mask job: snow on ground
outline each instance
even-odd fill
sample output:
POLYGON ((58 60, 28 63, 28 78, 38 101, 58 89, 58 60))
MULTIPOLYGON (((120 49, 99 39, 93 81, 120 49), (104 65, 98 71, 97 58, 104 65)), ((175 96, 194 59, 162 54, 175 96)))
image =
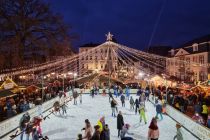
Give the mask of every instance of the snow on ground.
MULTIPOLYGON (((84 133, 80 130, 85 126, 84 120, 89 119, 93 127, 97 122, 101 116, 105 116, 105 121, 109 126, 111 134, 111 140, 120 140, 117 136, 117 119, 111 116, 111 109, 108 97, 104 97, 100 95, 96 96, 93 98, 88 95, 83 95, 83 103, 79 105, 79 99, 78 101, 78 105, 73 105, 73 101, 69 102, 67 111, 68 115, 66 117, 60 116, 50 115, 50 119, 46 119, 42 124, 43 132, 43 136, 47 135, 51 140, 76 140, 78 133, 84 133)), ((139 123, 139 115, 135 115, 135 112, 130 110, 129 102, 130 101, 126 100, 126 106, 121 108, 121 103, 119 97, 117 100, 119 104, 118 109, 123 112, 124 122, 131 124, 130 132, 134 133, 133 137, 138 140, 147 140, 148 127, 152 118, 156 114, 154 106, 150 102, 146 102, 146 108, 147 110, 146 115, 148 123, 145 126, 144 122, 139 123)), ((160 140, 172 140, 176 133, 176 122, 167 116, 165 114, 162 121, 158 121, 158 124, 160 132, 160 140)), ((189 133, 183 129, 184 140, 197 140, 189 133)), ((133 95, 135 100, 137 97, 133 95)))

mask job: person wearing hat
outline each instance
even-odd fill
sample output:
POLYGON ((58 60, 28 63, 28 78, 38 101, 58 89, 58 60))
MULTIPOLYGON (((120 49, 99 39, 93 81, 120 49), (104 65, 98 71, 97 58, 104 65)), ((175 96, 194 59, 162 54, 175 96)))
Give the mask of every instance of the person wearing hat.
POLYGON ((183 140, 183 137, 181 131, 181 124, 178 123, 176 124, 177 132, 176 136, 174 136, 174 140, 183 140))
POLYGON ((83 138, 82 139, 82 134, 78 134, 78 136, 77 140, 82 140, 83 138))
POLYGON ((100 135, 100 140, 110 140, 110 131, 108 125, 109 124, 106 124, 103 130, 100 135))
POLYGON ((93 130, 92 131, 92 127, 88 119, 86 119, 85 122, 85 128, 84 128, 81 130, 85 130, 85 136, 81 139, 90 140, 91 139, 93 130))
POLYGON ((129 132, 128 129, 129 131, 130 125, 129 124, 125 124, 123 127, 123 129, 121 131, 121 136, 120 134, 121 140, 123 139, 124 140, 134 140, 132 139, 134 138, 125 136, 126 134, 130 135, 134 135, 134 134, 129 132))
POLYGON ((99 119, 101 120, 98 120, 97 124, 99 127, 100 134, 104 128, 105 124, 105 117, 104 116, 99 119))
POLYGON ((100 140, 100 132, 101 134, 100 130, 100 126, 99 125, 95 125, 94 128, 95 130, 93 135, 90 140, 100 140))

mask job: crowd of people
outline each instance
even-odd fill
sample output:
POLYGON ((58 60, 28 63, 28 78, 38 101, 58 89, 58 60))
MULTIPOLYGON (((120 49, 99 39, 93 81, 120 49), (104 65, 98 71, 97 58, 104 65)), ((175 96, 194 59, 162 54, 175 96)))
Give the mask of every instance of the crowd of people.
MULTIPOLYGON (((119 105, 116 99, 117 98, 119 97, 122 107, 125 107, 125 102, 127 99, 130 105, 130 110, 135 112, 136 116, 138 113, 140 118, 139 121, 141 124, 142 120, 144 124, 147 124, 146 111, 145 102, 149 100, 148 99, 150 93, 149 88, 147 88, 142 92, 138 93, 138 98, 134 101, 133 97, 128 93, 126 92, 130 91, 125 89, 125 91, 123 94, 122 90, 117 91, 117 89, 114 89, 114 93, 109 92, 108 94, 109 96, 109 100, 111 108, 111 117, 116 118, 117 128, 117 133, 118 137, 122 140, 134 140, 135 138, 133 137, 134 133, 130 132, 130 127, 131 127, 129 123, 125 123, 124 120, 122 111, 118 110, 119 105)), ((81 130, 85 131, 83 135, 80 133, 77 140, 110 140, 110 131, 111 131, 108 126, 109 125, 105 123, 105 116, 102 116, 98 121, 94 127, 93 127, 88 119, 85 120, 85 127, 81 130)), ((153 117, 150 123, 148 130, 148 139, 151 140, 158 140, 160 135, 159 129, 157 124, 157 120, 161 121, 163 118, 162 112, 163 108, 163 103, 159 102, 155 105, 156 111, 156 116, 153 117)), ((174 139, 179 140, 184 140, 181 131, 180 132, 181 125, 179 124, 176 125, 177 131, 177 135, 174 136, 174 139)), ((91 94, 92 96, 97 94, 93 90, 91 94)))
MULTIPOLYGON (((0 99, 0 122, 7 119, 12 117, 23 112, 25 112, 32 108, 33 108, 37 105, 39 105, 57 96, 62 89, 62 86, 54 86, 52 87, 48 87, 43 91, 41 90, 37 92, 27 93, 27 91, 25 90, 18 93, 10 97, 7 97, 3 99, 0 99)), ((67 85, 65 90, 68 90, 69 87, 67 85)))
MULTIPOLYGON (((199 95, 194 94, 192 95, 183 95, 174 91, 172 88, 159 87, 157 88, 152 88, 146 87, 145 89, 139 88, 137 94, 138 98, 134 99, 130 94, 130 90, 127 86, 124 91, 119 88, 114 88, 114 92, 112 93, 109 91, 108 95, 111 108, 111 117, 116 118, 118 137, 122 140, 133 140, 132 133, 129 132, 130 125, 124 122, 123 115, 122 111, 117 110, 119 105, 116 99, 119 97, 122 107, 125 107, 126 99, 130 105, 130 110, 134 112, 137 115, 139 115, 139 122, 147 125, 148 119, 146 114, 147 112, 145 104, 149 99, 150 94, 153 94, 155 98, 155 102, 156 114, 152 119, 149 126, 148 131, 148 140, 158 140, 160 134, 157 123, 157 120, 163 120, 163 114, 165 111, 166 102, 173 106, 177 109, 186 114, 189 106, 194 106, 195 115, 191 118, 198 123, 205 125, 208 127, 210 126, 210 117, 208 109, 209 104, 208 99, 210 97, 206 97, 201 94, 199 95)), ((98 121, 94 127, 93 127, 88 119, 85 120, 85 127, 81 129, 84 130, 84 134, 78 134, 78 140, 83 140, 81 139, 90 140, 110 140, 110 132, 109 125, 105 123, 105 116, 102 116, 98 121)), ((30 117, 28 113, 25 113, 20 121, 20 130, 25 132, 27 139, 29 139, 28 131, 26 126, 29 122, 33 124, 36 129, 30 129, 30 133, 32 134, 33 140, 38 140, 37 135, 42 137, 42 132, 40 127, 40 123, 43 118, 33 118, 33 120, 29 121, 30 117)), ((59 88, 56 90, 53 89, 54 92, 51 91, 52 94, 47 99, 46 97, 47 91, 45 95, 44 100, 50 99, 58 95, 60 98, 61 105, 58 105, 62 111, 62 115, 67 114, 66 110, 67 106, 64 98, 66 97, 65 93, 59 92, 59 88)), ((82 105, 82 89, 80 93, 76 91, 73 92, 74 105, 77 105, 77 97, 82 105)), ((176 124, 177 131, 177 135, 173 138, 179 140, 183 140, 182 134, 180 130, 181 126, 180 124, 176 124)), ((16 109, 20 110, 20 113, 28 110, 31 106, 29 103, 23 107, 17 103, 16 106, 16 109)), ((23 104, 27 104, 27 101, 30 101, 30 96, 24 94, 20 94, 19 100, 23 99, 23 104)), ((96 87, 90 94, 93 97, 99 93, 96 87)), ((37 94, 34 99, 39 98, 41 94, 37 94)), ((10 103, 12 108, 11 98, 8 102, 10 103)), ((22 140, 22 133, 21 135, 21 140, 22 140)), ((6 105, 6 106, 8 110, 7 103, 6 105)), ((61 116, 60 109, 59 111, 61 116)), ((14 102, 16 101, 14 98, 14 102)))
POLYGON ((167 88, 167 90, 164 86, 162 87, 160 86, 151 90, 154 90, 152 91, 157 99, 159 99, 164 102, 167 100, 167 103, 183 113, 187 115, 192 118, 192 119, 198 123, 207 127, 210 128, 210 96, 206 96, 206 94, 204 93, 199 93, 183 94, 179 89, 167 88), (191 113, 193 112, 194 114, 191 113))

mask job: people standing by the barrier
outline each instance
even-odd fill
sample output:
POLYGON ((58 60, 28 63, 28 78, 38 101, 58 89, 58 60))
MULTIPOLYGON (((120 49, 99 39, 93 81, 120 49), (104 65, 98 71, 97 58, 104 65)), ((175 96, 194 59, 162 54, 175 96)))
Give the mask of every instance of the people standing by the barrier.
POLYGON ((138 99, 136 99, 135 102, 135 114, 137 114, 139 108, 139 104, 140 104, 138 99))
POLYGON ((129 100, 130 104, 130 110, 134 110, 134 105, 135 103, 132 96, 130 98, 130 102, 129 100))
POLYGON ((114 117, 116 117, 115 112, 117 103, 116 102, 113 97, 111 103, 112 115, 114 117))
POLYGON ((207 127, 210 128, 210 112, 208 115, 207 123, 207 127))
POLYGON ((204 124, 204 120, 203 119, 200 115, 201 114, 195 113, 193 117, 192 118, 194 121, 200 124, 204 124))
POLYGON ((199 114, 201 114, 202 110, 202 106, 200 102, 196 102, 198 103, 194 105, 194 111, 198 113, 199 114))
POLYGON ((163 120, 162 111, 162 106, 160 102, 156 105, 156 117, 157 119, 159 114, 161 118, 160 120, 163 120))
POLYGON ((125 107, 125 97, 123 93, 120 98, 122 105, 122 107, 125 107))
POLYGON ((90 140, 92 136, 93 130, 93 129, 88 119, 86 119, 85 122, 85 127, 81 130, 85 130, 85 134, 83 138, 83 139, 88 140, 90 140))
POLYGON ((143 119, 145 124, 147 124, 147 122, 145 112, 146 111, 145 107, 143 103, 141 103, 139 108, 140 120, 140 124, 142 120, 143 117, 143 119))
POLYGON ((122 113, 120 110, 117 116, 117 123, 118 135, 119 138, 120 134, 120 133, 124 125, 124 120, 122 114, 122 113))
POLYGON ((149 126, 148 135, 148 139, 151 140, 158 140, 159 138, 159 129, 157 125, 157 120, 154 118, 153 117, 149 126))
POLYGON ((174 135, 174 140, 183 140, 183 138, 181 130, 181 124, 177 123, 176 126, 177 131, 175 137, 174 135))
POLYGON ((202 113, 201 114, 205 122, 207 120, 208 114, 208 108, 205 102, 204 102, 202 106, 202 113))

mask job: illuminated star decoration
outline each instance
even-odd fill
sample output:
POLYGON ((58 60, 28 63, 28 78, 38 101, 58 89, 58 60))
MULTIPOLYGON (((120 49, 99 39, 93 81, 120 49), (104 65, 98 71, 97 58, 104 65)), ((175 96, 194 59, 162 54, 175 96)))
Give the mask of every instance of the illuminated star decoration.
POLYGON ((106 38, 107 41, 112 41, 112 38, 113 36, 109 31, 107 35, 106 33, 107 40, 106 38))

